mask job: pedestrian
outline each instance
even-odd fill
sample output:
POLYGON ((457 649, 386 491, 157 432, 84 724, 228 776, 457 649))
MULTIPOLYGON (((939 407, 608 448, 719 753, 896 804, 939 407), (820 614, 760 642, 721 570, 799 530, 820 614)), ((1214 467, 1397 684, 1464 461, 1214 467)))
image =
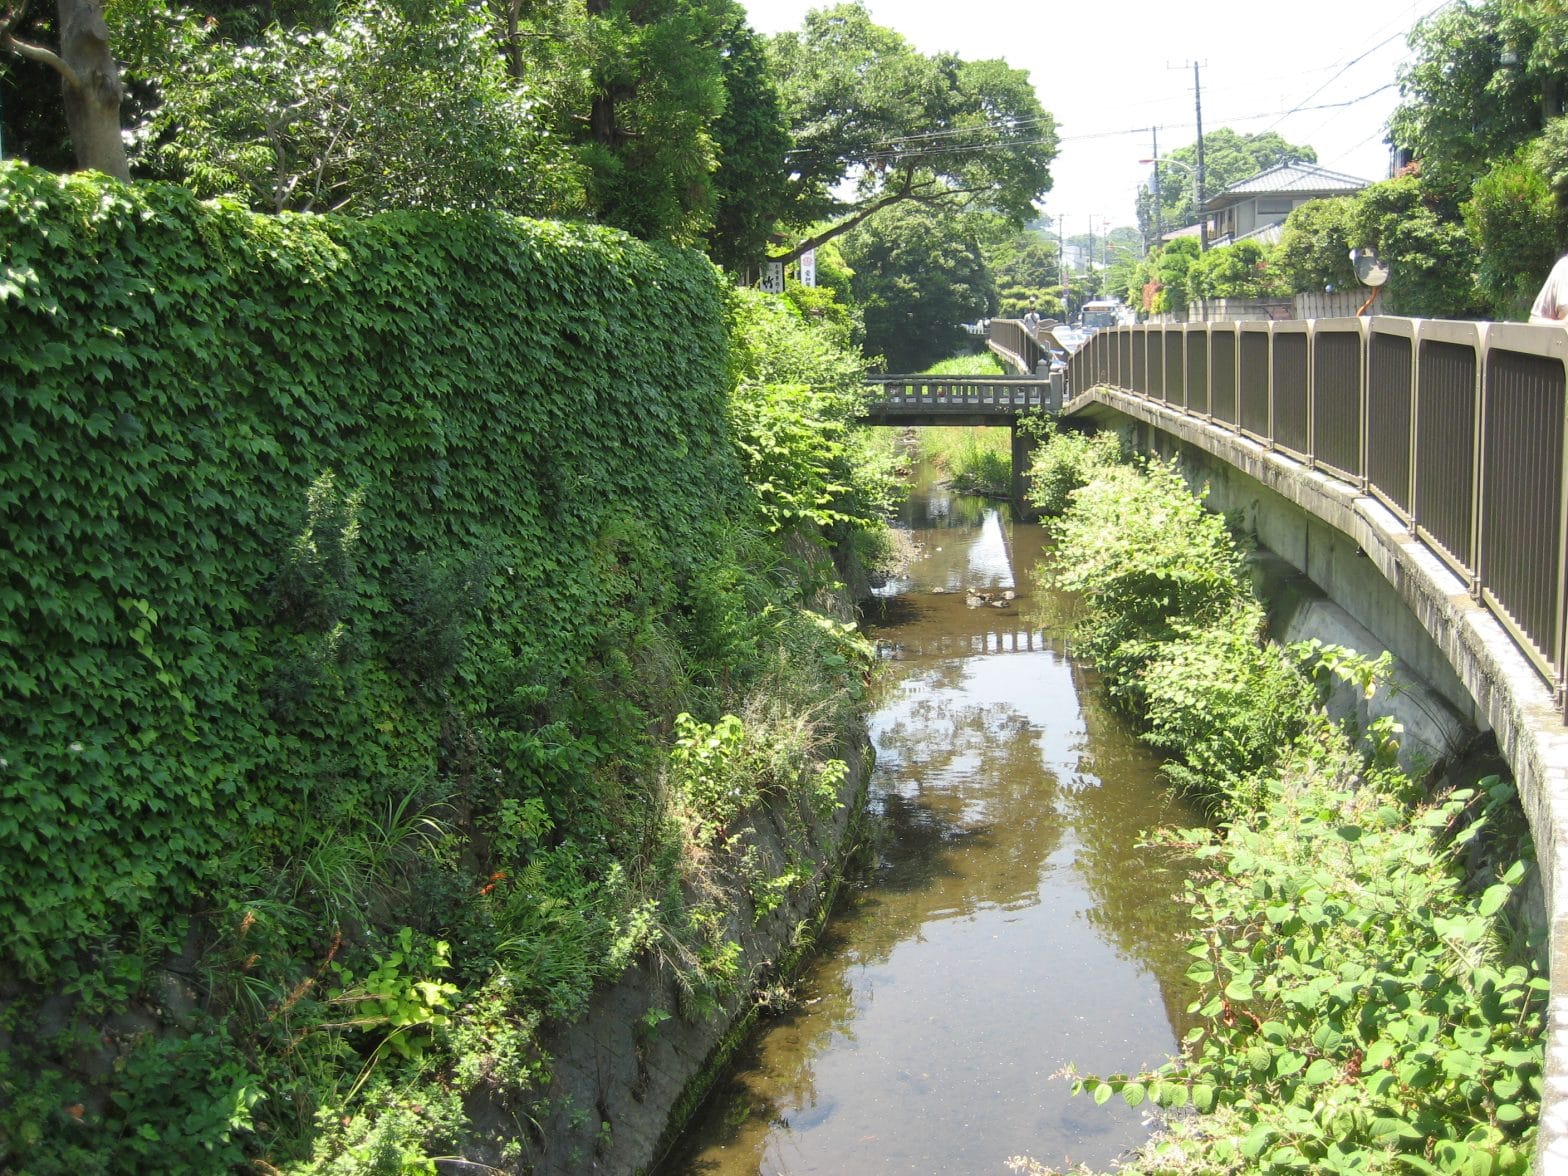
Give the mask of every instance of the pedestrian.
POLYGON ((1041 319, 1036 308, 1032 305, 1024 316, 1022 322, 1030 338, 1036 338, 1038 329, 1041 319))
POLYGON ((1557 261, 1542 287, 1531 309, 1529 322, 1538 325, 1564 325, 1568 318, 1568 254, 1557 261))

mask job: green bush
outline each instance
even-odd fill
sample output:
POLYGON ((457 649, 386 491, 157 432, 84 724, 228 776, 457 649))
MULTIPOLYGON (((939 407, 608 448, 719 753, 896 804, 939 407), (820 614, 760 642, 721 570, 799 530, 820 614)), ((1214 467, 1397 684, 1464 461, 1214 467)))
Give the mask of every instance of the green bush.
POLYGON ((1479 261, 1475 281, 1489 304, 1490 314, 1499 319, 1525 320, 1542 281, 1558 256, 1556 230, 1559 216, 1557 202, 1541 172, 1519 159, 1500 162, 1473 185, 1471 199, 1462 205, 1465 223, 1479 261))
MULTIPOLYGON (((1199 995, 1187 1008, 1197 1019, 1178 1059, 1141 1074, 1082 1078, 1077 1087, 1101 1103, 1115 1097, 1172 1111, 1161 1134, 1121 1171, 1171 1176, 1301 1172, 1522 1174, 1530 1170, 1542 1089, 1542 1037, 1548 988, 1508 914, 1513 894, 1530 870, 1528 845, 1499 862, 1468 852, 1489 824, 1505 817, 1522 826, 1511 787, 1495 780, 1430 801, 1392 765, 1390 724, 1374 724, 1371 761, 1319 711, 1311 681, 1291 660, 1302 657, 1313 674, 1375 687, 1385 665, 1311 642, 1288 654, 1263 643, 1263 615, 1239 576, 1239 551, 1218 517, 1205 514, 1172 465, 1150 463, 1145 474, 1125 466, 1096 468, 1055 527, 1054 577, 1084 594, 1086 648, 1115 696, 1134 706, 1172 781, 1223 810, 1223 827, 1166 831, 1151 838, 1155 846, 1199 859, 1186 887, 1196 920, 1188 977, 1199 995)), ((1052 438, 1058 464, 1072 450, 1052 438)), ((1018 1165, 1040 1176, 1047 1170, 1027 1159, 1018 1165)))
POLYGON ((1208 512, 1187 489, 1174 462, 1151 462, 1141 469, 1120 465, 1104 466, 1072 495, 1070 510, 1052 527, 1056 542, 1049 564, 1051 582, 1059 588, 1084 594, 1087 609, 1077 628, 1080 650, 1102 670, 1110 696, 1137 712, 1142 709, 1146 691, 1142 673, 1170 641, 1226 618, 1250 595, 1239 574, 1240 558, 1221 518, 1208 512))
POLYGON ((1047 518, 1057 518, 1068 510, 1073 493, 1099 471, 1121 460, 1121 444, 1116 435, 1108 432, 1078 432, 1058 431, 1047 422, 1041 429, 1040 443, 1034 454, 1028 474, 1028 501, 1047 518))
MULTIPOLYGON (((838 718, 859 694, 865 655, 804 618, 803 605, 829 574, 785 556, 786 540, 821 523, 839 540, 873 528, 886 481, 857 459, 855 361, 804 329, 777 350, 731 317, 719 275, 698 254, 642 244, 614 231, 477 214, 392 213, 363 219, 258 215, 161 185, 127 186, 0 163, 0 391, 9 424, 0 440, 0 682, 0 971, 8 985, 0 1017, 0 1168, 28 1146, 27 1170, 208 1172, 256 1156, 303 1171, 397 1170, 453 1145, 471 1092, 515 1102, 538 1075, 532 1033, 542 1013, 571 1017, 640 950, 725 961, 718 913, 684 910, 682 846, 660 790, 675 715, 749 714, 771 696, 838 718), (158 1020, 160 964, 185 951, 199 990, 188 1033, 119 1044, 113 1075, 82 1072, 75 1037, 128 1007, 158 1020), (32 1013, 59 991, 75 999, 65 1032, 39 1040, 32 1013), (792 381, 736 391, 734 373, 766 352, 792 381), (127 1130, 147 1144, 183 1134, 153 1162, 127 1152, 127 1130), (23 1075, 48 1071, 48 1096, 24 1097, 23 1075), (363 998, 376 1024, 343 1013, 363 998)), ((795 749, 801 795, 816 804, 817 753, 780 723, 768 755, 795 749)))

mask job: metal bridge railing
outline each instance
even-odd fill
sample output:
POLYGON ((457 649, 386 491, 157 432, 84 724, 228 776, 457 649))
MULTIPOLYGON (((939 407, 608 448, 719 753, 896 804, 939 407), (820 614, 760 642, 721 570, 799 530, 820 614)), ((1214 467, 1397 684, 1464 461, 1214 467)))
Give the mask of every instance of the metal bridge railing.
POLYGON ((1060 408, 1053 398, 1049 381, 1033 377, 942 377, 919 375, 888 375, 867 377, 868 405, 894 413, 995 411, 1000 414, 1015 414, 1030 410, 1060 408))
POLYGON ((1097 385, 1111 387, 1246 437, 1378 498, 1465 582, 1471 595, 1497 616, 1568 708, 1568 351, 1568 332, 1553 327, 1382 318, 1125 327, 1098 332, 1069 363, 1068 384, 1077 394, 1097 385))

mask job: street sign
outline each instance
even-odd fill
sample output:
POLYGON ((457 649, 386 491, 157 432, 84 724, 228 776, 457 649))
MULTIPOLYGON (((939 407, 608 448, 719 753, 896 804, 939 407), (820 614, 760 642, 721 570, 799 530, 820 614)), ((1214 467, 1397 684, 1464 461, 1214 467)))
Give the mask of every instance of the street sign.
POLYGON ((784 290, 784 265, 780 262, 767 262, 764 268, 761 284, 761 289, 765 292, 775 294, 782 294, 784 290))

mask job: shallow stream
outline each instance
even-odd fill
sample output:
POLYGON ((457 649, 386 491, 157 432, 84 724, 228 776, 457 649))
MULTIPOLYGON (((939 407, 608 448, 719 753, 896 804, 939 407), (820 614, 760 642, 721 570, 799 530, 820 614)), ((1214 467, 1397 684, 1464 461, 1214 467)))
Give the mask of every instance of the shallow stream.
POLYGON ((1026 1153, 1044 1163, 1104 1165, 1148 1136, 1147 1109, 1071 1096, 1064 1066, 1103 1074, 1157 1064, 1175 1050, 1186 1002, 1179 865, 1139 845, 1139 833, 1157 824, 1199 824, 1198 816, 1164 794, 1153 758, 1097 696, 1088 675, 1067 653, 1065 602, 1034 586, 1044 538, 1039 527, 1009 522, 1005 507, 949 494, 924 473, 902 517, 918 553, 867 627, 887 664, 871 725, 878 760, 871 786, 872 863, 831 920, 820 950, 794 991, 794 1009, 768 1021, 665 1172, 751 1174, 1001 1173, 1008 1157, 1026 1153))

